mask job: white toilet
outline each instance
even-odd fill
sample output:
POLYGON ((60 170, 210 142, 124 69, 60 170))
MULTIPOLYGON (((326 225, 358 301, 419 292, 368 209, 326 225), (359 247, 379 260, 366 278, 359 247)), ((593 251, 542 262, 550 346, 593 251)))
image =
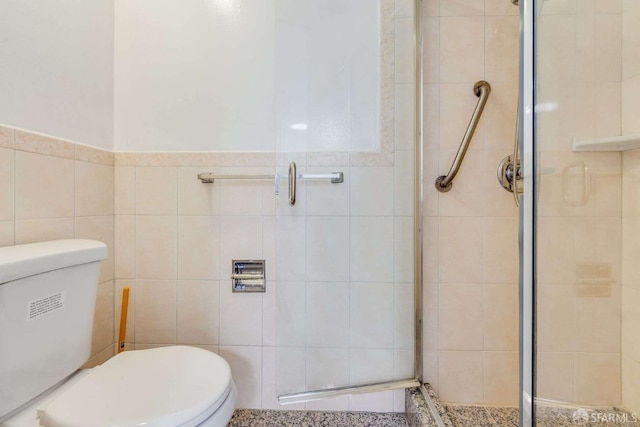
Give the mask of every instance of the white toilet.
POLYGON ((134 426, 157 427, 195 426, 210 427, 225 426, 233 414, 237 394, 228 363, 216 354, 194 347, 178 346, 120 353, 98 367, 88 370, 78 369, 89 358, 96 296, 101 260, 107 257, 107 249, 103 243, 89 240, 60 240, 48 242, 0 248, 0 427, 125 427, 134 426))

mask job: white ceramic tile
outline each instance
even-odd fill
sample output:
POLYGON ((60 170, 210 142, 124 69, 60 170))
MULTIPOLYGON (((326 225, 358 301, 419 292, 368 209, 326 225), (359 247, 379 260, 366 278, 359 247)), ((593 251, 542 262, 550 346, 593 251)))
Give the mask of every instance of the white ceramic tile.
POLYGON ((518 72, 518 51, 519 29, 520 20, 518 16, 486 16, 485 21, 485 78, 492 84, 499 82, 517 82, 518 72))
POLYGON ((423 335, 423 346, 424 350, 437 350, 439 347, 438 337, 439 333, 439 285, 435 284, 427 284, 423 290, 423 308, 424 312, 423 335))
POLYGON ((414 80, 414 64, 413 35, 413 18, 398 18, 395 24, 395 83, 412 83, 414 80))
POLYGON ((484 223, 484 283, 507 284, 515 284, 518 280, 519 263, 518 258, 518 220, 515 218, 485 218, 484 223))
POLYGON ((414 231, 414 221, 412 217, 402 217, 394 219, 394 282, 412 282, 414 275, 414 241, 413 237, 414 231))
POLYGON ((537 314, 538 318, 543 320, 538 323, 537 343, 539 351, 564 352, 575 350, 574 321, 574 312, 573 308, 574 300, 572 287, 566 286, 551 285, 549 286, 539 286, 537 301, 537 314))
MULTIPOLYGON (((484 16, 467 16, 463 17, 452 17, 440 18, 440 82, 447 83, 476 82, 484 77, 484 16)), ((475 0, 470 0, 475 4, 482 3, 475 0)))
POLYGON ((279 283, 274 281, 268 281, 266 285, 266 290, 263 295, 262 304, 262 342, 263 346, 270 346, 275 347, 277 344, 276 338, 277 326, 277 288, 279 283))
POLYGON ((307 217, 306 238, 307 245, 306 256, 306 272, 307 280, 316 281, 345 281, 349 279, 350 260, 349 255, 349 217, 307 217))
POLYGON ((621 349, 621 334, 622 318, 621 307, 622 291, 620 286, 611 286, 609 297, 597 298, 578 297, 575 301, 574 310, 576 349, 582 352, 602 352, 619 353, 621 349))
POLYGON ((103 242, 107 247, 108 253, 108 257, 101 262, 100 283, 114 278, 114 216, 93 216, 91 217, 76 217, 75 222, 75 238, 97 240, 103 242))
POLYGON ((439 282, 439 220, 437 217, 431 218, 427 217, 423 219, 423 276, 425 283, 430 284, 439 282))
POLYGON ((518 352, 512 351, 510 352, 485 352, 484 357, 484 388, 483 401, 489 404, 515 406, 518 404, 519 392, 519 375, 518 352))
POLYGON ((485 15, 489 16, 494 15, 519 15, 519 7, 516 5, 514 5, 510 2, 506 2, 502 0, 485 0, 485 15))
POLYGON ((545 243, 538 250, 538 277, 539 283, 557 283, 570 284, 574 283, 575 277, 575 268, 574 227, 573 220, 568 218, 539 218, 538 223, 538 240, 545 243))
POLYGON ((15 244, 15 221, 0 221, 0 247, 6 246, 10 246, 15 244))
POLYGON ((596 38, 595 42, 596 70, 596 77, 597 81, 615 82, 620 82, 622 74, 622 16, 619 14, 597 14, 595 17, 595 24, 596 38))
POLYGON ((515 351, 518 347, 518 309, 519 305, 518 300, 518 287, 514 285, 495 285, 484 284, 484 325, 483 323, 484 332, 483 348, 486 350, 508 350, 515 351))
POLYGON ((394 208, 394 169, 389 167, 351 167, 351 174, 350 189, 351 215, 392 215, 394 208))
POLYGON ((345 386, 349 385, 349 349, 325 348, 308 348, 306 351, 306 385, 308 390, 315 390, 345 386))
POLYGON ((32 153, 15 151, 15 216, 16 220, 63 218, 74 216, 74 161, 67 159, 32 153))
POLYGON ((220 304, 219 295, 219 283, 215 281, 178 281, 177 288, 177 342, 183 344, 218 344, 220 304))
POLYGON ((230 364, 232 375, 238 391, 238 398, 236 404, 236 408, 253 409, 261 409, 261 395, 262 390, 261 386, 262 372, 262 348, 254 346, 220 346, 220 355, 230 364))
POLYGON ((302 216, 280 216, 276 218, 276 262, 275 266, 277 279, 283 281, 289 281, 304 280, 306 273, 306 250, 307 252, 306 235, 307 219, 302 216))
POLYGON ((438 396, 443 402, 480 404, 482 402, 483 392, 483 352, 473 351, 469 351, 453 352, 445 351, 439 353, 439 361, 438 396))
POLYGON ((454 285, 449 284, 440 286, 439 293, 439 348, 443 350, 482 350, 484 329, 483 318, 483 290, 482 285, 473 284, 465 285, 454 285))
POLYGON ((538 365, 538 374, 536 380, 536 386, 539 394, 542 398, 560 401, 570 402, 574 401, 574 353, 563 353, 539 351, 537 355, 538 365))
POLYGON ((394 288, 392 284, 376 283, 352 283, 350 287, 350 295, 349 324, 350 328, 349 343, 352 348, 393 348, 394 339, 393 328, 394 322, 394 288))
MULTIPOLYGON (((273 355, 276 359, 274 365, 274 369, 276 376, 273 388, 274 394, 272 399, 277 400, 275 396, 283 394, 300 392, 305 389, 305 380, 306 352, 304 348, 294 348, 286 347, 284 348, 276 348, 273 355)), ((264 346, 263 354, 271 353, 271 348, 264 346)), ((262 384, 266 380, 269 378, 264 378, 262 384)), ((283 409, 278 403, 279 409, 283 409)), ((267 363, 267 360, 262 361, 267 363)))
POLYGON ((114 246, 115 278, 135 278, 135 265, 136 261, 135 256, 136 237, 135 228, 135 215, 114 215, 115 227, 115 239, 114 246))
POLYGON ((366 394, 354 395, 350 396, 350 405, 349 407, 350 411, 379 412, 393 412, 394 404, 393 399, 395 394, 391 391, 384 392, 372 393, 366 394))
POLYGON ((132 166, 114 166, 114 210, 115 214, 135 214, 135 178, 136 168, 132 166))
POLYGON ((306 283, 306 347, 349 347, 349 315, 350 311, 349 306, 350 296, 348 283, 306 283))
POLYGON ((84 216, 113 215, 114 211, 114 171, 113 166, 103 165, 79 161, 75 161, 75 216, 84 216))
POLYGON ((398 151, 395 153, 394 176, 394 189, 393 193, 394 203, 394 215, 399 216, 414 216, 414 196, 415 176, 414 172, 415 168, 415 157, 413 151, 398 151))
POLYGON ((611 353, 575 353, 575 378, 576 400, 588 405, 601 406, 618 406, 621 402, 621 362, 619 354, 611 353), (598 387, 594 387, 593 384, 598 384, 598 387))
POLYGON ((395 86, 395 150, 413 150, 415 143, 414 133, 415 127, 415 84, 401 84, 395 86))
POLYGON ((262 344, 262 293, 233 293, 231 289, 231 280, 222 280, 220 286, 220 345, 241 345, 245 346, 258 345, 262 344))
POLYGON ((404 348, 414 348, 415 326, 414 285, 411 283, 396 283, 394 286, 394 348, 404 348))
POLYGON ((74 230, 75 226, 73 218, 59 218, 61 219, 39 220, 15 221, 15 244, 19 245, 22 244, 33 243, 52 240, 67 239, 74 238, 74 230))
POLYGON ((173 167, 137 167, 136 172, 136 213, 146 215, 168 215, 177 213, 177 168, 173 167))
POLYGON ((428 18, 423 18, 423 67, 424 72, 423 79, 425 83, 438 83, 440 79, 440 67, 439 63, 440 55, 440 18, 430 17, 428 18))
POLYGON ((349 411, 350 396, 342 396, 336 398, 319 400, 317 401, 307 402, 305 406, 306 410, 311 411, 349 411))
POLYGON ((298 283, 283 283, 281 282, 276 284, 276 334, 278 346, 295 347, 293 346, 301 347, 305 345, 306 335, 306 294, 305 287, 298 283))
POLYGON ((135 319, 135 341, 137 346, 139 343, 148 344, 172 344, 176 343, 176 281, 159 281, 137 280, 135 284, 135 307, 134 311, 135 319))
POLYGON ((138 215, 136 218, 136 243, 135 247, 136 271, 136 277, 143 279, 175 279, 177 276, 177 216, 152 216, 138 215))
POLYGON ((622 358, 622 384, 623 406, 632 412, 637 413, 640 409, 640 395, 637 390, 637 385, 640 380, 640 364, 627 358, 622 358))
POLYGON ((412 348, 411 350, 394 350, 393 355, 394 353, 394 379, 398 380, 402 380, 414 377, 414 368, 415 352, 412 348))
POLYGON ((393 217, 351 217, 350 226, 350 277, 351 281, 374 282, 393 282, 393 234, 394 230, 393 217))
POLYGON ((350 349, 350 380, 352 385, 359 384, 386 381, 393 379, 393 351, 386 349, 350 349))
POLYGON ((14 194, 15 190, 14 173, 14 151, 9 149, 0 148, 0 220, 14 220, 14 194))
POLYGON ((218 279, 220 275, 220 225, 218 217, 204 216, 178 216, 178 279, 218 279))
POLYGON ((255 216, 226 216, 220 218, 220 278, 230 277, 232 260, 237 259, 262 259, 263 251, 262 247, 263 237, 262 218, 255 216))
POLYGON ((480 218, 440 218, 439 225, 438 263, 440 283, 482 283, 484 257, 483 252, 483 226, 484 220, 480 218))

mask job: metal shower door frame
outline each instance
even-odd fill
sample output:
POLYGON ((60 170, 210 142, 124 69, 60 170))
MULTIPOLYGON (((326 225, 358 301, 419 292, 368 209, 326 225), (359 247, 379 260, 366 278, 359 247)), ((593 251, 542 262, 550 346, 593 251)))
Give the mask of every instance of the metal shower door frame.
POLYGON ((520 93, 519 118, 521 124, 518 136, 520 145, 524 182, 524 187, 519 210, 519 246, 520 268, 519 272, 520 328, 520 347, 519 351, 520 365, 520 426, 527 427, 535 425, 534 399, 535 395, 535 218, 536 164, 534 139, 535 133, 535 12, 536 0, 520 0, 520 28, 519 89, 520 93))

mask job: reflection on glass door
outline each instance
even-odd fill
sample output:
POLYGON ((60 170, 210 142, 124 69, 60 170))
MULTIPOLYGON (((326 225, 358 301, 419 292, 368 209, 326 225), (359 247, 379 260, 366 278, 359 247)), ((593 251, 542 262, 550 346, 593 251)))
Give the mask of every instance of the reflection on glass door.
MULTIPOLYGON (((289 196, 292 189, 282 184, 276 203, 276 323, 277 391, 279 396, 414 378, 414 151, 413 124, 415 91, 413 61, 413 10, 395 9, 393 0, 338 0, 324 1, 276 0, 276 66, 278 149, 278 175, 288 177, 295 162, 297 179, 294 205, 289 196), (313 177, 341 172, 344 179, 339 183, 313 177)), ((358 408, 358 396, 332 402, 335 408, 358 408)), ((380 408, 393 409, 393 393, 378 394, 380 408)))
POLYGON ((569 2, 548 0, 535 2, 535 116, 536 206, 534 222, 536 239, 535 304, 535 416, 537 425, 558 426, 562 420, 593 425, 614 421, 624 425, 634 425, 635 414, 640 413, 640 292, 640 265, 637 260, 640 225, 638 182, 640 170, 640 122, 637 115, 640 110, 640 32, 637 23, 640 19, 640 9, 637 1, 569 2))

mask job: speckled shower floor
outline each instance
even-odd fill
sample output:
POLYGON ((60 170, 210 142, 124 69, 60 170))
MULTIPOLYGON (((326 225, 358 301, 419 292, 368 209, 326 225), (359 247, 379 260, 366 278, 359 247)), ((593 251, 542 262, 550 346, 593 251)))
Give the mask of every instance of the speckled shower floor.
POLYGON ((229 427, 331 427, 408 427, 404 413, 384 413, 340 412, 298 411, 252 410, 236 410, 230 422, 229 427))

